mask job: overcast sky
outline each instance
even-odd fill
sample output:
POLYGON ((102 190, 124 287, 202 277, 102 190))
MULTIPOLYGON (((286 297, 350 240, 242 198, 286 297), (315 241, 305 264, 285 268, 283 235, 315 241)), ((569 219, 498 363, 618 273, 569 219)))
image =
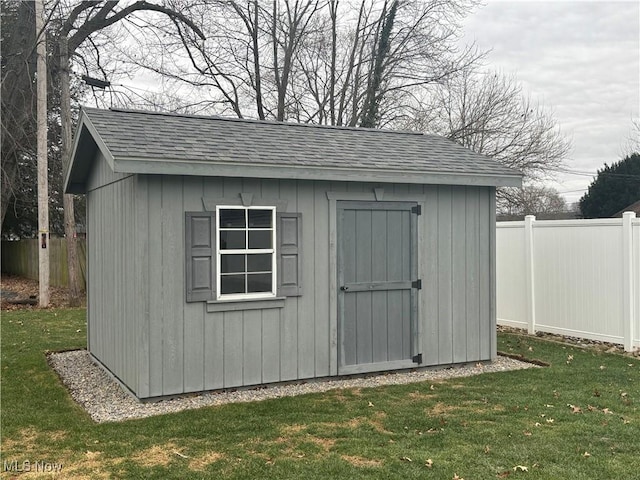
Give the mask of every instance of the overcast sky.
MULTIPOLYGON (((549 1, 485 0, 486 4, 475 11, 464 22, 465 42, 475 41, 481 49, 492 49, 486 61, 487 67, 497 69, 507 74, 514 73, 534 100, 538 100, 552 110, 564 133, 572 140, 573 147, 565 166, 571 171, 595 173, 605 162, 609 164, 622 159, 623 149, 631 134, 632 119, 638 119, 640 108, 640 4, 639 0, 617 1, 549 1)), ((570 203, 578 200, 592 180, 591 175, 557 174, 557 182, 549 182, 549 186, 557 188, 570 203)))

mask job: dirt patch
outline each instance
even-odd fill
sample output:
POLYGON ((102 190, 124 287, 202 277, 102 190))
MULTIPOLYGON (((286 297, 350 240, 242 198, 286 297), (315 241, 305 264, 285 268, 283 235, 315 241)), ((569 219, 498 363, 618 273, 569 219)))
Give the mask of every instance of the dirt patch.
POLYGON ((379 433, 386 434, 392 434, 393 432, 387 430, 384 426, 383 421, 387 418, 387 414, 383 411, 379 411, 374 413, 374 418, 367 422, 379 433))
POLYGON ((195 457, 189 461, 189 469, 196 471, 202 471, 208 466, 222 459, 224 455, 218 452, 209 452, 202 456, 195 457))
POLYGON ((428 410, 428 414, 436 416, 441 415, 445 415, 459 408, 451 405, 447 405, 442 402, 437 402, 432 408, 428 410))
POLYGON ((315 436, 306 432, 308 426, 304 425, 291 425, 281 428, 281 436, 275 439, 275 443, 286 445, 288 447, 285 451, 286 453, 293 454, 297 453, 295 450, 295 445, 301 442, 309 442, 314 444, 319 447, 322 451, 327 452, 334 446, 336 442, 334 439, 315 436))
POLYGON ((336 440, 328 438, 323 438, 315 436, 310 435, 304 439, 311 442, 320 447, 323 451, 327 452, 336 444, 336 440))
POLYGON ((30 427, 20 432, 20 437, 15 439, 9 438, 4 438, 2 442, 2 447, 3 457, 6 458, 16 455, 27 457, 32 456, 32 452, 41 451, 42 446, 39 442, 40 435, 38 433, 34 428, 30 427))
POLYGON ((167 466, 171 461, 179 456, 179 448, 173 443, 169 443, 162 445, 155 445, 140 452, 130 459, 144 467, 167 466))
POLYGON ((342 389, 337 389, 332 392, 336 400, 341 401, 339 402, 344 402, 348 401, 348 399, 344 394, 344 390, 342 389))
MULTIPOLYGON (((2 274, 0 280, 1 288, 0 308, 4 310, 38 309, 37 300, 39 293, 39 281, 5 274, 2 274), (29 304, 30 301, 36 303, 36 305, 29 304)), ((68 288, 56 287, 50 286, 50 307, 61 308, 65 308, 69 307, 68 288)), ((83 291, 81 301, 82 306, 86 304, 86 299, 83 291)))
POLYGON ((345 455, 341 455, 341 458, 349 463, 354 466, 359 467, 382 467, 382 462, 378 460, 368 459, 362 457, 345 455))
POLYGON ((282 428, 281 431, 282 434, 288 436, 296 435, 302 432, 307 429, 307 425, 298 424, 296 425, 288 425, 282 428))
POLYGON ((104 469, 105 462, 100 451, 74 452, 57 448, 48 449, 46 445, 53 444, 65 438, 67 434, 62 431, 45 432, 39 433, 34 428, 29 428, 21 432, 20 437, 15 439, 3 439, 2 451, 4 459, 10 461, 17 460, 21 466, 24 460, 43 462, 55 466, 56 470, 23 472, 19 478, 41 478, 66 479, 71 478, 81 480, 104 479, 111 478, 112 474, 104 469))
POLYGON ((67 462, 68 464, 63 464, 63 468, 62 472, 64 478, 85 479, 104 479, 111 478, 112 474, 109 472, 104 470, 105 465, 105 461, 103 457, 103 452, 99 451, 86 451, 83 458, 81 458, 73 462, 67 462))
POLYGON ((408 394, 408 397, 415 400, 432 400, 435 396, 436 395, 432 393, 428 393, 417 391, 408 394))

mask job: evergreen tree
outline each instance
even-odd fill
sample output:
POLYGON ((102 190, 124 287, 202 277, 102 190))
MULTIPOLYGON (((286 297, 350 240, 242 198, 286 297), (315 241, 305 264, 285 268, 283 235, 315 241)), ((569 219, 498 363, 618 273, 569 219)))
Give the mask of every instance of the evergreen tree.
POLYGON ((601 218, 610 217, 640 199, 640 153, 633 153, 622 160, 609 166, 605 163, 605 167, 597 172, 597 176, 589 187, 588 191, 580 200, 580 209, 584 218, 601 218))

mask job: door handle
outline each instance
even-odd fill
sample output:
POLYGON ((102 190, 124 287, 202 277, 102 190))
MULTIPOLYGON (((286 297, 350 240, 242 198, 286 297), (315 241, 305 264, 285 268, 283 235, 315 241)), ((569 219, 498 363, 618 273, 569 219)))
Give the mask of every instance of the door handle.
POLYGON ((339 288, 343 291, 347 291, 349 288, 350 287, 344 285, 339 288))

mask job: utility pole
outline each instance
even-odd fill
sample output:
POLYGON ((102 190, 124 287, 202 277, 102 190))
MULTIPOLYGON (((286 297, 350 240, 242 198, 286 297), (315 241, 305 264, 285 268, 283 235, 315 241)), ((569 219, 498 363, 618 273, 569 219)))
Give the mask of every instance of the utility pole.
POLYGON ((46 54, 46 40, 43 15, 44 5, 44 0, 36 0, 35 5, 37 72, 37 153, 38 207, 38 233, 39 255, 39 307, 48 307, 49 303, 49 214, 48 197, 47 122, 47 77, 46 54))

